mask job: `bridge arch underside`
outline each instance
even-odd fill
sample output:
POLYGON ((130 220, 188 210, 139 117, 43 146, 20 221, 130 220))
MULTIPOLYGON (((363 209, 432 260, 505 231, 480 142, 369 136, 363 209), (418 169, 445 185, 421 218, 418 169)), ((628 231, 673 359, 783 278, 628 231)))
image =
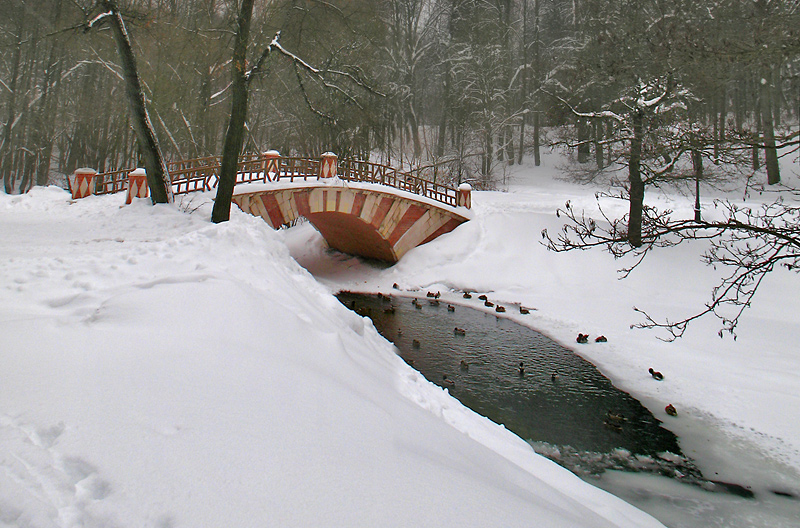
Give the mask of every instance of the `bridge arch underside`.
POLYGON ((434 206, 427 203, 383 192, 365 189, 326 186, 300 189, 265 190, 235 194, 233 200, 243 211, 261 217, 271 226, 276 229, 304 216, 321 234, 330 247, 346 253, 386 261, 392 263, 397 262, 407 251, 452 230, 469 219, 450 210, 434 206))

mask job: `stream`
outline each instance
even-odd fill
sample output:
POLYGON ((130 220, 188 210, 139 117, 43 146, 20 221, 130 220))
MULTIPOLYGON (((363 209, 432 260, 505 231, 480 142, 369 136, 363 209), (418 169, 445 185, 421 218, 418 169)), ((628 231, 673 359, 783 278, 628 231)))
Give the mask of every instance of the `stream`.
MULTIPOLYGON (((336 296, 346 307, 371 318, 377 330, 395 345, 400 356, 429 380, 445 388, 468 408, 506 427, 530 443, 534 450, 596 485, 649 512, 669 527, 800 527, 800 501, 794 491, 769 484, 755 485, 750 482, 723 482, 682 452, 679 438, 656 419, 649 410, 629 394, 617 388, 589 362, 540 333, 498 315, 432 299, 342 292, 336 296)), ((744 450, 737 463, 759 465, 760 459, 744 450)), ((764 480, 797 484, 792 475, 776 480, 771 473, 764 480)))

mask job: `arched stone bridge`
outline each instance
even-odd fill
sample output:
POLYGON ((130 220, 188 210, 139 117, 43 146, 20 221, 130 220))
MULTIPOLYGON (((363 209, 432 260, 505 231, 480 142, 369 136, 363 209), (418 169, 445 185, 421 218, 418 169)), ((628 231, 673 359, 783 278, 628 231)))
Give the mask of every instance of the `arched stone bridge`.
MULTIPOLYGON (((259 156, 245 156, 240 160, 233 200, 245 212, 261 217, 274 229, 289 224, 301 217, 305 218, 316 228, 331 247, 343 252, 394 263, 410 250, 456 228, 471 217, 471 188, 463 183, 457 190, 384 165, 354 160, 338 160, 334 154, 326 153, 319 159, 283 157, 273 150, 259 156)), ((216 188, 220 158, 214 157, 170 163, 168 167, 175 195, 216 188)), ((128 201, 134 196, 146 196, 146 186, 142 171, 118 171, 102 174, 89 174, 78 170, 71 185, 75 197, 76 189, 93 189, 95 194, 105 194, 125 190, 125 177, 129 172, 128 201), (85 178, 91 176, 95 181, 85 184, 85 178)))

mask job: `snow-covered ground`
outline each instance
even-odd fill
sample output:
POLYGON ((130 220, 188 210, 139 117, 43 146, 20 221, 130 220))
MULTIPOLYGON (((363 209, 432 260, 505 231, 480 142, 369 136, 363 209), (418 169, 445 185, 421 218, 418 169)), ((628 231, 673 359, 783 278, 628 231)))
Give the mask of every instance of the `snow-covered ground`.
MULTIPOLYGON (((0 526, 196 527, 201 526, 661 526, 656 520, 534 453, 524 440, 472 412, 407 366, 366 320, 343 308, 330 293, 340 289, 391 292, 393 282, 409 293, 440 290, 446 300, 462 301, 459 290, 486 292, 494 300, 534 307, 530 315, 507 314, 578 350, 622 388, 633 393, 684 440, 683 449, 713 465, 721 480, 742 482, 743 472, 763 486, 800 494, 800 358, 794 350, 800 334, 800 293, 794 272, 774 271, 740 325, 737 340, 717 338, 718 321, 700 321, 677 343, 664 343, 652 332, 628 328, 637 318, 632 305, 674 320, 703 305, 719 273, 698 262, 702 247, 687 246, 656 252, 630 277, 620 282, 615 271, 624 264, 599 251, 555 255, 540 245, 542 228, 559 229, 554 211, 569 198, 575 207, 595 208, 594 188, 556 180, 555 158, 546 158, 546 168, 525 167, 513 173, 508 192, 478 192, 473 195, 475 219, 409 254, 388 269, 326 251, 322 239, 307 225, 275 233, 260 220, 234 211, 230 222, 212 226, 207 196, 187 197, 174 206, 150 206, 145 199, 123 208, 124 196, 91 197, 74 202, 59 188, 37 188, 26 195, 0 197, 0 526), (609 343, 576 345, 577 332, 607 335, 609 343), (660 384, 648 375, 648 366, 665 373, 660 384), (666 402, 678 407, 677 419, 664 415, 666 402)), ((689 211, 692 198, 651 193, 646 200, 689 211)), ((786 179, 799 177, 796 163, 783 172, 786 179)))
POLYGON ((37 187, 25 196, 0 196, 0 526, 29 527, 472 526, 548 526, 603 527, 661 526, 657 521, 619 499, 589 485, 536 453, 517 436, 473 413, 407 366, 366 320, 347 310, 291 258, 283 240, 260 220, 234 211, 230 223, 212 225, 207 197, 188 198, 174 206, 149 206, 147 199, 122 208, 123 194, 71 201, 66 190, 37 187))

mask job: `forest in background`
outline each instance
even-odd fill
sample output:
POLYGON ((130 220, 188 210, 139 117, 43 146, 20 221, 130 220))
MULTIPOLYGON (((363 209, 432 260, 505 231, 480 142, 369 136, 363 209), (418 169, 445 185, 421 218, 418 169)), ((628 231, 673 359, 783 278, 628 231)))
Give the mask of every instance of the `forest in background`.
MULTIPOLYGON (((797 157, 800 106, 800 0, 274 0, 255 3, 248 57, 254 57, 280 34, 280 45, 320 72, 319 76, 279 56, 269 57, 259 77, 251 84, 244 150, 253 153, 275 148, 285 155, 316 156, 329 149, 343 157, 376 158, 389 164, 424 167, 429 178, 444 182, 468 182, 479 189, 494 189, 505 168, 529 155, 538 166, 541 147, 562 143, 575 151, 574 176, 587 179, 606 166, 624 164, 642 174, 643 185, 674 178, 707 179, 716 163, 739 168, 744 176, 766 164, 770 183, 779 182, 778 153, 797 157), (359 83, 341 83, 341 71, 359 83)), ((137 144, 125 102, 123 74, 108 27, 84 31, 96 3, 88 0, 0 0, 0 165, 5 191, 10 194, 55 181, 83 166, 102 171, 139 165, 137 144)), ((235 0, 118 0, 133 44, 150 116, 165 157, 170 160, 220 155, 230 110, 231 61, 239 3, 235 0)))

